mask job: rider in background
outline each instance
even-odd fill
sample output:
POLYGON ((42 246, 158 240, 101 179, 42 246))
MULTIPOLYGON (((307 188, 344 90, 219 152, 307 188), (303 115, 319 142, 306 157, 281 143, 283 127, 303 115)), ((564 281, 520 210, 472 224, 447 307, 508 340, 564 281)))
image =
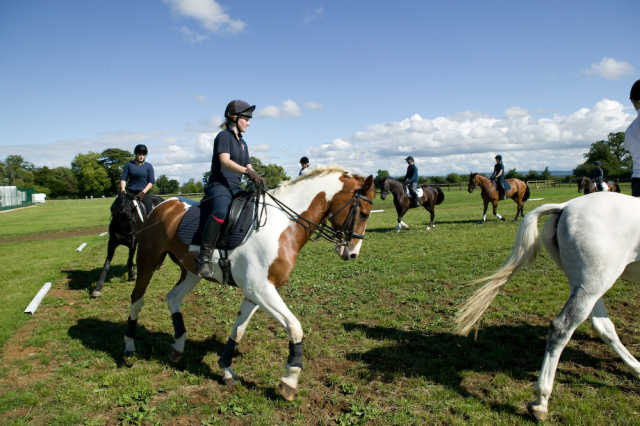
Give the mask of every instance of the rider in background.
POLYGON ((301 176, 306 169, 309 168, 309 161, 308 157, 304 156, 302 157, 301 157, 299 161, 301 168, 300 168, 298 176, 301 176))
POLYGON ((149 191, 155 182, 154 169, 152 165, 145 161, 148 151, 146 146, 142 144, 137 144, 134 149, 135 159, 126 163, 123 169, 120 185, 121 193, 128 193, 134 196, 144 204, 147 216, 153 208, 152 199, 149 191))
POLYGON ((415 164, 414 158, 412 156, 408 156, 404 159, 408 164, 406 174, 404 179, 404 183, 408 188, 413 202, 415 202, 417 196, 416 192, 418 183, 418 170, 415 164))
POLYGON ((496 163, 492 174, 490 178, 493 181, 495 181, 497 189, 499 193, 499 199, 501 200, 506 199, 505 192, 505 185, 504 166, 502 163, 502 156, 499 154, 495 156, 496 163))
POLYGON ((630 92, 630 100, 637 113, 637 116, 627 129, 625 133, 625 137, 624 141, 625 147, 631 154, 633 166, 632 179, 632 195, 636 197, 640 197, 640 80, 637 80, 633 85, 630 92))
POLYGON ((213 272, 212 255, 219 235, 227 216, 233 196, 243 189, 240 184, 243 174, 257 184, 265 184, 264 180, 251 166, 248 148, 243 136, 249 126, 255 106, 241 100, 231 100, 225 110, 225 122, 220 126, 222 129, 214 140, 211 174, 200 206, 201 212, 200 224, 202 236, 200 251, 197 261, 197 272, 201 277, 212 278, 213 272))
POLYGON ((596 190, 598 191, 602 191, 603 189, 604 174, 601 166, 601 162, 599 161, 594 161, 596 168, 593 170, 592 175, 593 180, 596 186, 596 190))

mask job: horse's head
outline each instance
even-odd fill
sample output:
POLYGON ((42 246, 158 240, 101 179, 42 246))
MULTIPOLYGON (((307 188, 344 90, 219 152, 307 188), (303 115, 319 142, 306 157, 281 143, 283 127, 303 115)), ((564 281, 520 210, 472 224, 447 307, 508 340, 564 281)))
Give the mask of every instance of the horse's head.
POLYGON ((339 178, 343 183, 343 189, 334 195, 329 204, 328 217, 334 230, 341 233, 346 243, 336 246, 336 253, 344 260, 354 259, 358 256, 371 210, 372 201, 375 196, 374 180, 372 174, 366 178, 355 175, 350 175, 345 173, 339 178))
POLYGON ((390 189, 389 178, 385 178, 382 184, 382 186, 380 194, 381 199, 385 201, 386 197, 390 191, 390 189))
POLYGON ((468 188, 468 192, 471 193, 473 192, 476 186, 477 184, 478 186, 477 177, 478 175, 479 174, 471 172, 469 176, 468 188))
POLYGON ((582 191, 585 186, 585 180, 586 180, 584 176, 579 179, 578 178, 577 184, 578 188, 578 192, 582 192, 582 191))

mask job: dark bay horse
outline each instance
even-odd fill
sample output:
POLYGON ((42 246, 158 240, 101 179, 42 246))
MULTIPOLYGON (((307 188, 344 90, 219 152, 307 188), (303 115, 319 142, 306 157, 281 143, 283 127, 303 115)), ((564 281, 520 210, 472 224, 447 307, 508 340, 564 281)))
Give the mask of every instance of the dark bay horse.
MULTIPOLYGON (((497 209, 499 200, 499 194, 495 185, 491 180, 480 174, 476 173, 471 173, 469 179, 468 188, 468 192, 472 193, 477 185, 481 188, 481 194, 484 205, 483 215, 481 221, 483 224, 486 220, 486 214, 489 202, 491 202, 493 209, 493 213, 500 221, 505 219, 497 213, 497 209)), ((517 213, 513 220, 517 222, 518 216, 524 216, 523 208, 524 204, 530 197, 530 190, 528 185, 521 180, 514 178, 506 179, 511 186, 510 190, 506 192, 506 198, 512 198, 517 205, 517 213)))
POLYGON ((412 205, 410 199, 406 194, 402 183, 392 178, 386 178, 382 184, 381 199, 384 200, 390 191, 393 195, 394 199, 394 204, 397 214, 397 224, 396 231, 399 232, 403 228, 407 229, 410 227, 401 220, 408 209, 422 205, 430 214, 430 221, 426 228, 428 230, 435 225, 434 221, 435 215, 435 206, 441 204, 444 199, 444 194, 440 187, 423 185, 421 187, 423 192, 422 196, 418 198, 418 205, 412 205))
MULTIPOLYGON (((137 247, 136 228, 144 221, 144 206, 133 195, 126 193, 121 193, 115 199, 110 208, 111 214, 111 218, 108 230, 109 236, 107 250, 107 256, 100 276, 95 288, 92 293, 92 297, 100 297, 102 288, 106 279, 117 246, 122 245, 126 246, 129 250, 127 263, 128 275, 128 281, 133 281, 137 278, 133 258, 137 247)), ((160 204, 163 200, 159 197, 152 197, 152 202, 154 206, 160 204)))
MULTIPOLYGON (((584 176, 577 180, 578 192, 583 192, 585 195, 594 192, 598 192, 596 183, 588 177, 584 176)), ((608 191, 621 193, 620 188, 617 182, 613 181, 604 182, 603 191, 608 191)))
MULTIPOLYGON (((289 353, 284 376, 280 379, 279 392, 287 401, 294 398, 302 366, 303 348, 303 331, 299 321, 289 309, 277 289, 288 281, 299 252, 315 231, 335 244, 337 253, 344 261, 357 258, 370 214, 375 191, 372 175, 366 178, 351 174, 340 168, 318 168, 267 193, 261 227, 249 235, 243 244, 228 252, 232 277, 242 291, 243 298, 234 327, 218 363, 223 372, 223 382, 232 383, 238 378, 231 367, 233 355, 246 330, 252 315, 261 307, 286 329, 289 339, 289 353)), ((145 292, 155 270, 167 254, 182 269, 179 281, 166 296, 173 322, 175 340, 170 351, 170 359, 177 362, 182 356, 187 336, 181 312, 182 301, 201 279, 196 273, 195 253, 176 236, 181 219, 190 206, 175 198, 158 205, 138 234, 139 244, 137 257, 138 275, 131 297, 130 313, 125 338, 124 362, 129 364, 135 351, 134 341, 138 317, 143 304, 145 292)), ((222 282, 223 273, 218 264, 219 252, 215 251, 214 281, 222 282)))

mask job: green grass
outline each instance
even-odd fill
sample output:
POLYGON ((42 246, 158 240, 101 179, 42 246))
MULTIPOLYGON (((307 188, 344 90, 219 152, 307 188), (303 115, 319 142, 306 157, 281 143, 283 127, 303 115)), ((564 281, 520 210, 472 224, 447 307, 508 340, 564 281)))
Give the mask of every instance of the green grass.
MULTIPOLYGON (((445 192, 445 202, 436 208, 436 229, 425 231, 427 212, 413 208, 403 220, 413 228, 397 235, 392 201, 376 199, 374 208, 386 210, 372 215, 359 260, 340 262, 328 242, 311 242, 302 250, 289 284, 282 289, 283 298, 301 322, 305 333, 305 356, 298 397, 288 404, 273 391, 284 369, 288 350, 286 332, 264 312, 258 310, 249 327, 233 365, 244 381, 230 389, 222 385, 217 360, 233 324, 242 294, 236 289, 202 281, 182 306, 189 336, 184 359, 176 366, 166 359, 173 331, 164 296, 179 277, 179 269, 169 261, 156 273, 147 292, 138 330, 139 359, 131 369, 121 365, 122 340, 132 285, 126 281, 126 248, 119 247, 101 299, 88 297, 106 255, 106 238, 95 235, 36 241, 0 243, 0 266, 6 273, 0 303, 0 337, 3 344, 0 365, 0 423, 5 424, 463 424, 532 424, 525 412, 541 363, 549 321, 559 312, 569 294, 565 277, 544 252, 533 265, 518 273, 490 307, 481 324, 477 341, 452 334, 453 315, 474 289, 463 283, 495 271, 509 255, 518 224, 508 221, 516 214, 513 201, 501 202, 499 212, 509 220, 477 223, 483 213, 479 193, 445 192), (53 281, 54 287, 34 316, 26 318, 21 312, 44 281, 53 281), (73 251, 83 240, 89 244, 82 253, 73 251)), ((562 356, 550 405, 551 422, 573 424, 634 424, 640 411, 640 384, 620 360, 586 324, 580 326, 562 356)), ((80 200, 70 208, 54 203, 31 209, 0 215, 2 237, 106 226, 108 200, 80 200), (34 224, 34 214, 52 219, 49 225, 34 224)), ((637 290, 630 283, 620 282, 606 296, 607 307, 622 339, 632 353, 639 354, 637 290)), ((533 191, 532 197, 545 199, 526 203, 525 212, 546 202, 561 202, 577 195, 574 186, 533 191)))

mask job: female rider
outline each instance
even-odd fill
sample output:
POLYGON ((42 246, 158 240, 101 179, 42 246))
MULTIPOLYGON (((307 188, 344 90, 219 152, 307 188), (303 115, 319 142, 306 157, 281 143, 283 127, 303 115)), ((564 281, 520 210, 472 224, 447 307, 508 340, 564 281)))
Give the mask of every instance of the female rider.
POLYGON ((210 177, 205 192, 205 196, 201 202, 201 214, 200 225, 202 229, 202 240, 199 255, 197 259, 197 273, 203 278, 212 278, 213 272, 212 255, 219 235, 227 216, 233 195, 242 190, 240 184, 242 175, 246 175, 257 184, 265 184, 264 180, 252 167, 247 145, 243 138, 243 134, 249 126, 255 106, 241 100, 231 100, 225 110, 225 123, 221 124, 222 129, 215 138, 214 143, 210 177))
POLYGON ((153 206, 151 195, 148 193, 155 182, 153 165, 145 161, 148 151, 146 146, 142 144, 137 144, 134 149, 135 159, 126 163, 123 169, 120 185, 121 193, 128 193, 141 200, 145 208, 147 216, 151 211, 153 206))

